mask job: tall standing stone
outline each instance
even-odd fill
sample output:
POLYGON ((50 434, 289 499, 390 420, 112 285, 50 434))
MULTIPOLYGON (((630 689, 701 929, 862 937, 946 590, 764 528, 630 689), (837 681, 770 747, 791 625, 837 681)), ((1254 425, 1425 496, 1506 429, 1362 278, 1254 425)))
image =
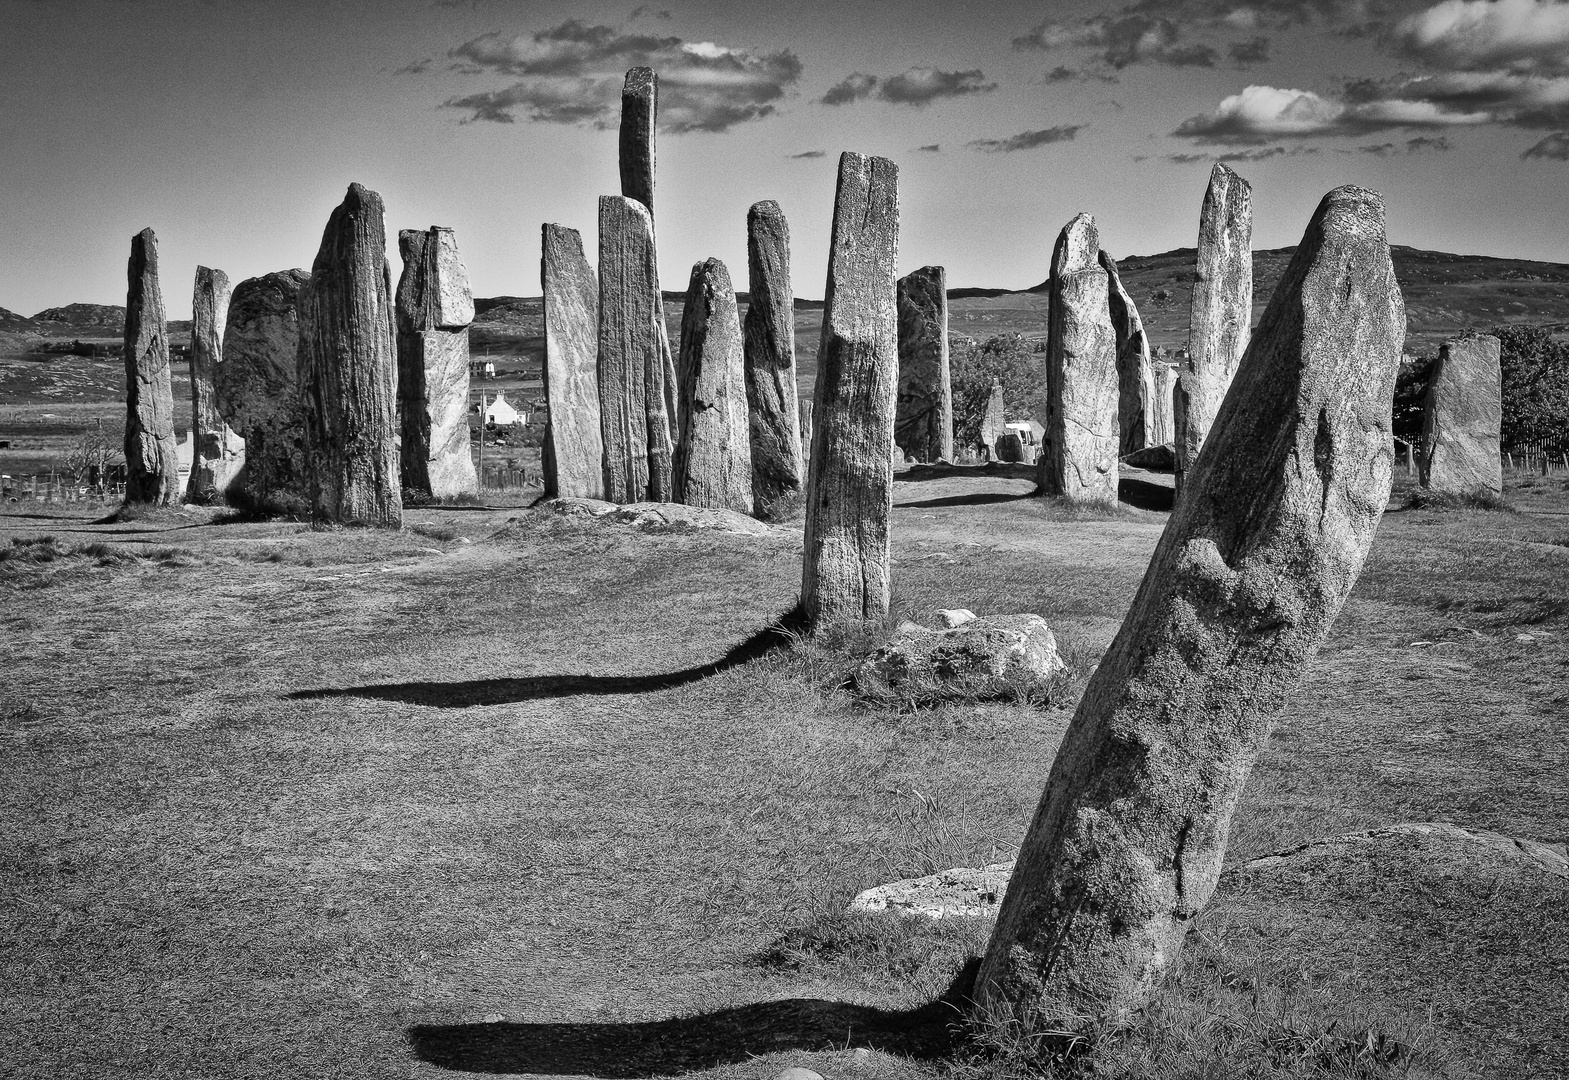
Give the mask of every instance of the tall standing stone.
POLYGON ((953 459, 953 408, 949 365, 948 316, 945 267, 926 266, 897 281, 900 368, 896 404, 895 445, 920 462, 953 459))
POLYGON ((605 489, 604 454, 597 370, 599 319, 598 282, 585 257, 579 232, 561 225, 545 224, 542 228, 541 275, 545 348, 543 379, 549 422, 542 449, 545 494, 554 497, 603 498, 605 489))
POLYGON ((179 501, 180 495, 169 345, 158 271, 157 240, 150 227, 132 237, 124 334, 127 417, 124 435, 124 454, 127 464, 126 502, 165 506, 179 501))
POLYGON ((790 511, 800 498, 805 476, 796 377, 793 293, 790 270, 790 246, 788 224, 777 202, 764 201, 753 204, 748 213, 748 245, 749 299, 744 322, 744 350, 754 505, 757 515, 768 519, 790 511))
POLYGON ((1116 503, 1118 488, 1118 398, 1117 344, 1110 313, 1109 277, 1099 260, 1098 231, 1090 214, 1079 214, 1062 229, 1053 252, 1050 277, 1050 335, 1048 343, 1046 447, 1038 468, 1043 492, 1075 502, 1116 503))
POLYGON ((194 283, 190 357, 190 367, 193 407, 192 464, 186 491, 187 500, 198 502, 224 497, 244 466, 245 442, 225 421, 219 407, 216 387, 219 369, 223 361, 223 336, 231 294, 229 278, 223 271, 198 266, 194 283))
POLYGON ((681 329, 679 360, 680 381, 679 436, 674 467, 674 500, 688 505, 729 509, 749 514, 753 511, 752 470, 742 338, 737 303, 728 270, 720 260, 710 259, 694 266, 686 296, 681 329))
POLYGON ((308 501, 304 448, 304 421, 300 404, 298 373, 300 295, 310 276, 300 268, 243 280, 233 290, 228 307, 223 338, 223 361, 216 369, 215 391, 218 410, 227 424, 244 437, 245 463, 230 493, 259 508, 284 512, 303 512, 308 501))
POLYGON ((998 443, 1006 431, 1006 411, 1004 390, 1000 380, 994 378, 990 390, 980 426, 980 436, 982 444, 982 456, 987 460, 992 460, 996 456, 998 443))
POLYGON ((1156 410, 1154 376, 1148 339, 1135 303, 1122 284, 1116 262, 1102 249, 1099 253, 1099 262, 1108 275, 1109 310, 1115 337, 1119 391, 1118 403, 1119 457, 1159 443, 1153 432, 1156 410))
POLYGON ((658 98, 657 76, 650 67, 634 67, 626 72, 622 95, 622 109, 619 136, 619 166, 622 195, 640 202, 653 218, 654 200, 658 98))
POLYGON ((1153 388, 1148 419, 1151 446, 1169 445, 1173 443, 1174 433, 1173 403, 1177 380, 1177 366, 1167 363, 1157 363, 1152 366, 1153 388))
POLYGON ((1193 465, 1227 393, 1249 339, 1252 308, 1251 186, 1224 163, 1214 164, 1201 211, 1191 310, 1187 368, 1192 386, 1185 385, 1185 411, 1175 442, 1178 484, 1193 465))
POLYGON ((599 323, 597 368, 604 461, 604 498, 619 503, 672 500, 673 444, 666 401, 674 392, 667 386, 670 352, 658 280, 652 220, 642 202, 623 196, 603 196, 599 204, 599 323))
POLYGON ((1493 335, 1470 334, 1444 342, 1430 373, 1424 405, 1422 451, 1419 467, 1420 485, 1433 491, 1453 494, 1502 493, 1500 438, 1502 414, 1501 391, 1501 341, 1493 335))
POLYGON ((380 195, 355 182, 331 216, 300 303, 299 375, 312 514, 319 521, 397 527, 401 526, 400 454, 397 410, 398 370, 394 341, 392 293, 386 251, 383 205, 380 195))
POLYGON ((886 159, 845 152, 840 160, 820 342, 806 508, 802 603, 808 625, 814 629, 837 621, 882 618, 889 606, 889 521, 892 504, 893 427, 898 367, 896 272, 899 221, 896 164, 886 159))
POLYGON ((1121 629, 1093 675, 1062 742, 1024 842, 976 983, 976 1002, 983 1008, 1037 1013, 1046 1024, 1087 1016, 1117 1024, 1142 1004, 1177 960, 1187 927, 1206 906, 1219 876, 1231 819, 1258 752, 1357 579, 1391 489, 1391 406, 1404 334, 1404 308, 1385 237, 1382 200, 1373 192, 1346 186, 1325 196, 1283 276, 1210 433, 1210 447, 1190 475, 1121 629))
POLYGON ((477 494, 479 485, 470 449, 469 406, 469 326, 474 316, 472 290, 451 229, 433 226, 426 231, 404 230, 398 234, 403 267, 395 296, 401 441, 401 486, 419 494, 441 498, 477 494))

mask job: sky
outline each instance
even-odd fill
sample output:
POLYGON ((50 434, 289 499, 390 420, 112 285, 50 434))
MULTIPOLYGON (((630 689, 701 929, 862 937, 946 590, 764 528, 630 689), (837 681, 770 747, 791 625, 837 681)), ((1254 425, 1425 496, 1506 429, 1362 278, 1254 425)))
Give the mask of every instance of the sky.
POLYGON ((745 286, 745 211, 756 200, 778 200, 791 224, 795 294, 822 296, 838 155, 846 150, 889 157, 900 166, 900 272, 944 264, 951 287, 1025 288, 1044 280, 1055 235, 1079 211, 1095 215, 1104 248, 1118 258, 1193 245, 1210 165, 1225 159, 1253 184, 1255 248, 1293 245, 1323 193, 1356 182, 1384 193, 1393 244, 1569 263, 1569 0, 1178 0, 963 3, 952 0, 815 0, 771 5, 710 2, 599 3, 588 0, 0 0, 0 305, 24 315, 71 302, 123 304, 130 236, 149 225, 157 232, 168 316, 186 319, 198 263, 240 279, 312 262, 329 213, 355 180, 384 196, 393 276, 398 275, 397 229, 452 226, 477 295, 539 295, 539 226, 549 221, 577 228, 597 265, 597 196, 617 193, 618 96, 625 69, 646 63, 661 76, 656 215, 662 285, 684 290, 692 263, 717 256, 745 286))

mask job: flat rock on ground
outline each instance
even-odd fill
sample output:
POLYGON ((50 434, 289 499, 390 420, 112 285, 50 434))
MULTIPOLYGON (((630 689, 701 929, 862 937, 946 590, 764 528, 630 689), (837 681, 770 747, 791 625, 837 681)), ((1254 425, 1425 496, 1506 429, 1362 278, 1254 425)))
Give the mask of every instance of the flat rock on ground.
POLYGON ((949 629, 934 629, 906 622, 889 643, 868 656, 855 674, 855 687, 862 695, 970 698, 1006 695, 1019 679, 1047 679, 1064 669, 1052 631, 1039 615, 1023 614, 976 618, 949 629))
POLYGON ((710 529, 749 535, 769 535, 773 531, 769 525, 745 514, 721 508, 697 507, 674 503, 646 502, 622 504, 587 498, 559 498, 548 503, 559 513, 576 516, 584 516, 643 527, 710 529))
POLYGON ((908 915, 918 915, 934 919, 994 917, 1013 870, 1013 863, 1007 862, 976 868, 953 868, 928 876, 901 880, 863 891, 850 902, 849 910, 868 912, 891 910, 908 915))

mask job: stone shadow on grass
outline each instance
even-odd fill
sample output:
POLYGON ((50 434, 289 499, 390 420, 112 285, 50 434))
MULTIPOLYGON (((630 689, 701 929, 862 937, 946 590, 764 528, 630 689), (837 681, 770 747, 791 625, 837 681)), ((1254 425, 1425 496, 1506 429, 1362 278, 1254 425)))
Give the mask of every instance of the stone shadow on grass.
POLYGON ((895 503, 893 508, 935 508, 992 504, 1032 499, 1037 497, 1037 493, 1033 491, 1018 493, 1001 493, 995 492, 939 497, 923 500, 895 503))
POLYGON ((1155 511, 1171 511, 1174 506, 1175 492, 1173 488, 1152 482, 1129 477, 1119 478, 1118 489, 1119 501, 1140 509, 1155 511))
POLYGON ((494 1023, 410 1026, 407 1037, 417 1058, 445 1069, 482 1073, 587 1076, 612 1080, 677 1075, 745 1061, 756 1055, 789 1050, 816 1051, 864 1047, 919 1060, 949 1057, 962 1042, 962 1010, 979 964, 973 959, 940 998, 916 1009, 899 1011, 818 999, 792 999, 751 1004, 690 1017, 630 1023, 494 1023))
POLYGON ((806 623, 800 609, 796 607, 737 645, 715 661, 675 672, 643 675, 555 675, 439 682, 430 681, 300 690, 284 695, 286 700, 310 700, 343 697, 355 697, 447 708, 462 708, 584 695, 613 695, 652 692, 696 682, 786 647, 806 623))

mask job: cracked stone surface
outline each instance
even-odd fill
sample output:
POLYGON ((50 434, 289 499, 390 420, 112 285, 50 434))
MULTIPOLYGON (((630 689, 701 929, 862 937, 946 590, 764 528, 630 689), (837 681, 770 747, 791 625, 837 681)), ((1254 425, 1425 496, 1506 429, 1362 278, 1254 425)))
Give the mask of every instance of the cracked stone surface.
POLYGON ((753 512, 751 449, 741 331, 736 300, 727 269, 721 261, 711 258, 694 266, 686 295, 681 331, 679 362, 681 392, 679 410, 680 435, 674 468, 675 501, 688 505, 753 512))

